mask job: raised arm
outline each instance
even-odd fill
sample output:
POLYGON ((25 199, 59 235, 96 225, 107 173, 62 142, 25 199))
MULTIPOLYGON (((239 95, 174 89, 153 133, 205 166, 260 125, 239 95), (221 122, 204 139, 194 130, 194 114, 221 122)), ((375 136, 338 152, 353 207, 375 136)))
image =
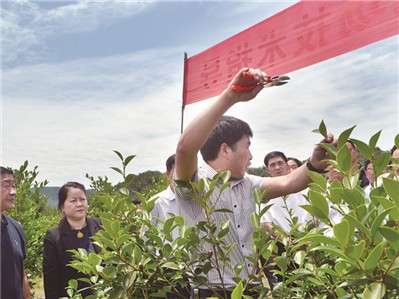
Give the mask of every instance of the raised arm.
MULTIPOLYGON (((267 188, 271 187, 270 191, 266 195, 264 199, 267 200, 277 197, 289 194, 296 193, 306 188, 311 181, 308 175, 307 171, 311 169, 313 171, 322 171, 327 168, 328 165, 324 161, 329 158, 327 151, 320 146, 318 144, 314 149, 311 157, 309 160, 310 166, 308 169, 308 164, 306 163, 294 171, 285 176, 275 177, 266 180, 262 187, 263 190, 267 188)), ((320 142, 322 143, 330 143, 336 146, 336 141, 333 136, 334 135, 330 134, 320 142)))
POLYGON ((227 87, 213 104, 209 106, 193 119, 184 131, 179 139, 176 151, 176 165, 175 170, 178 179, 186 181, 192 178, 198 166, 198 160, 197 156, 201 148, 204 144, 221 116, 232 106, 238 102, 248 101, 254 98, 263 88, 263 83, 267 81, 267 74, 257 69, 242 68, 236 75, 227 87), (253 89, 233 90, 233 85, 249 86, 253 86, 255 81, 258 85, 253 89), (244 71, 253 74, 253 79, 249 80, 247 76, 243 76, 244 71))

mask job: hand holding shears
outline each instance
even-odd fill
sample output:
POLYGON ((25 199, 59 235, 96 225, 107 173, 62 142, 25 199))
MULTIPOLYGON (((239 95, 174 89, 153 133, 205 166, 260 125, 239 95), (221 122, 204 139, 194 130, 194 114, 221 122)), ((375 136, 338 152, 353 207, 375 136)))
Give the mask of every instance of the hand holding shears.
MULTIPOLYGON (((254 76, 248 71, 244 71, 242 76, 248 80, 250 84, 246 85, 237 84, 233 84, 232 89, 234 91, 250 91, 254 89, 258 86, 258 83, 254 81, 254 76)), ((264 87, 267 87, 278 86, 286 84, 290 79, 291 78, 286 75, 281 75, 277 76, 267 76, 267 81, 263 83, 264 87)))

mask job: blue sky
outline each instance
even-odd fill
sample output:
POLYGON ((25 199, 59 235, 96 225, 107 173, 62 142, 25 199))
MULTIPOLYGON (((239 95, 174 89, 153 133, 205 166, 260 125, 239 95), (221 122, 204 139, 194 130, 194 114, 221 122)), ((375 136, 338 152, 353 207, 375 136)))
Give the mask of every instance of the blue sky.
MULTIPOLYGON (((53 187, 74 179, 88 185, 85 174, 109 177, 112 182, 119 182, 121 177, 108 167, 120 165, 113 149, 126 155, 137 155, 127 170, 136 174, 149 170, 164 171, 166 158, 174 151, 180 133, 184 51, 192 56, 290 6, 296 2, 242 2, 236 1, 214 2, 188 2, 50 1, 2 2, 2 39, 1 164, 17 168, 26 160, 40 171, 39 180, 47 179, 53 187)), ((291 156, 306 159, 321 136, 311 133, 323 118, 330 132, 337 134, 356 124, 352 137, 366 141, 378 131, 382 130, 379 147, 389 150, 398 131, 398 35, 352 52, 291 73, 291 82, 283 87, 263 90, 253 102, 235 105, 228 113, 249 122, 254 132, 251 149, 254 157, 252 167, 262 166, 264 155, 273 150, 280 150, 291 156)), ((213 99, 186 106, 184 116, 185 125, 213 99)))

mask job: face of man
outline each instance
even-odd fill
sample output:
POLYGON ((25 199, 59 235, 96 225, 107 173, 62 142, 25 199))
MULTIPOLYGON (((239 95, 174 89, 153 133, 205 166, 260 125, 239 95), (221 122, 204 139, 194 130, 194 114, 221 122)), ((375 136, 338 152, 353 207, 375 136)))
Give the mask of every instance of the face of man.
POLYGON ((12 175, 8 174, 3 174, 0 176, 1 182, 0 190, 1 194, 1 199, 0 206, 1 212, 10 210, 14 207, 14 203, 16 196, 16 189, 14 180, 12 175))
POLYGON ((269 160, 267 167, 266 167, 268 172, 272 177, 276 177, 281 176, 288 174, 288 164, 284 160, 282 157, 274 157, 269 160))
POLYGON ((290 172, 298 168, 298 167, 297 163, 293 160, 288 160, 287 162, 288 168, 288 172, 290 172))
POLYGON ((228 160, 228 168, 231 172, 231 176, 235 179, 239 179, 243 178, 245 174, 248 170, 251 164, 251 161, 253 157, 249 148, 251 143, 249 136, 244 136, 236 143, 234 149, 229 147, 226 148, 228 160))
POLYGON ((168 178, 170 185, 172 189, 173 190, 174 190, 173 177, 174 172, 175 168, 175 164, 173 164, 170 170, 171 171, 166 171, 166 175, 168 178))

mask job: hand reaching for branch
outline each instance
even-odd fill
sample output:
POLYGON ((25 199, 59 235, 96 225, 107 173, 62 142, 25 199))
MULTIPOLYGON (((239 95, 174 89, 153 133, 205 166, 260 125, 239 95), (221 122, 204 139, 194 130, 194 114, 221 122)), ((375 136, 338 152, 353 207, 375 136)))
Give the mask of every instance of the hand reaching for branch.
MULTIPOLYGON (((327 168, 328 164, 324 161, 331 158, 326 150, 322 147, 318 145, 314 149, 311 157, 309 161, 314 168, 321 171, 327 168)), ((327 138, 326 136, 320 143, 328 143, 337 146, 337 141, 332 134, 327 134, 327 138)))

